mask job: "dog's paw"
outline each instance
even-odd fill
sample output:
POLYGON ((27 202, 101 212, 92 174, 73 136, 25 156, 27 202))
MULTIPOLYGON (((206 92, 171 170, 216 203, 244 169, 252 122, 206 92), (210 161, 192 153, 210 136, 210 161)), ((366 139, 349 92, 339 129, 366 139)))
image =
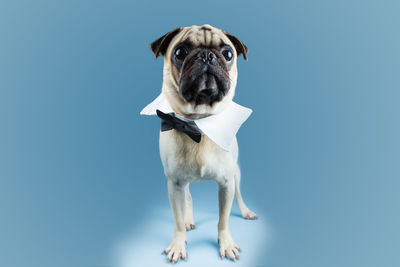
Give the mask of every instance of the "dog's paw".
POLYGON ((171 262, 174 264, 181 259, 185 259, 183 260, 187 261, 187 256, 186 247, 185 249, 186 242, 184 239, 174 238, 174 239, 171 243, 161 254, 166 254, 167 256, 167 262, 171 262))
POLYGON ((220 248, 220 254, 221 260, 225 258, 226 257, 230 259, 236 263, 236 259, 240 260, 240 258, 239 254, 241 250, 239 246, 234 242, 230 234, 225 232, 226 233, 220 233, 219 236, 218 241, 220 248))
POLYGON ((189 221, 191 222, 185 222, 186 231, 189 231, 195 229, 195 225, 193 221, 189 221))
POLYGON ((250 210, 248 210, 242 213, 242 217, 245 219, 251 220, 255 220, 259 218, 258 217, 256 213, 250 210))

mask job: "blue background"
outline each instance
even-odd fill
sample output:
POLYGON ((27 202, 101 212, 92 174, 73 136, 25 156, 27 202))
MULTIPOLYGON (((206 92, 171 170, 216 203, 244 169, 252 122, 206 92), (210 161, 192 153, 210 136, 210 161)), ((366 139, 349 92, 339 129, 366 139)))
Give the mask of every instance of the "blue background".
MULTIPOLYGON (((242 189, 245 200, 262 218, 253 225, 268 227, 268 237, 254 235, 265 241, 253 264, 261 266, 399 266, 400 230, 399 196, 400 160, 399 124, 400 100, 400 25, 398 1, 210 1, 154 1, 148 2, 116 1, 2 1, 0 8, 0 266, 118 266, 115 249, 131 230, 146 236, 152 230, 145 226, 153 220, 164 220, 159 214, 170 213, 166 185, 158 150, 159 121, 155 118, 139 117, 139 111, 160 93, 163 59, 154 60, 148 44, 176 26, 208 23, 226 30, 239 37, 249 47, 248 62, 240 58, 236 102, 253 109, 254 113, 239 132, 240 160, 243 174, 242 189)), ((192 185, 196 214, 217 209, 217 187, 212 183, 192 185), (211 197, 214 201, 207 205, 200 205, 211 197)), ((167 246, 172 233, 172 226, 168 226, 167 237, 152 249, 142 246, 143 257, 165 260, 159 253, 167 246)), ((234 237, 252 229, 252 222, 245 221, 247 226, 231 230, 234 237)), ((244 258, 251 244, 241 244, 244 258)), ((210 258, 218 264, 217 246, 210 258)), ((234 206, 233 221, 240 219, 234 206)), ((170 214, 165 221, 172 221, 170 214)))

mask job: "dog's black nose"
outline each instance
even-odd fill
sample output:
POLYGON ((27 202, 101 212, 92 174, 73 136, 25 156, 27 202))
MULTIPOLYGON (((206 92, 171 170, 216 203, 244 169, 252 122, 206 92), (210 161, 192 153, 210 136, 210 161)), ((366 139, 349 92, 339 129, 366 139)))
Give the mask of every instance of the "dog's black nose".
POLYGON ((203 49, 205 50, 200 51, 197 56, 202 59, 204 63, 214 64, 215 63, 216 55, 211 51, 207 49, 203 49))

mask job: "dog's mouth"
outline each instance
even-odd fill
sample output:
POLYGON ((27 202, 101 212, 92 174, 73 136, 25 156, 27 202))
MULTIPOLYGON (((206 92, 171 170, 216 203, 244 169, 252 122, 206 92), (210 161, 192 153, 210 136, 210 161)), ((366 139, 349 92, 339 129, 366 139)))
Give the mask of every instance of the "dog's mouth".
POLYGON ((213 74, 207 73, 207 72, 198 76, 194 81, 190 82, 186 82, 182 81, 180 85, 180 93, 183 98, 188 102, 193 102, 197 105, 204 104, 212 105, 213 103, 221 101, 230 87, 227 84, 213 74))
POLYGON ((193 56, 193 57, 185 61, 183 65, 179 81, 179 94, 185 101, 201 105, 201 104, 212 105, 213 103, 221 101, 227 93, 230 87, 230 80, 228 71, 224 61, 222 60, 214 60, 211 65, 200 58, 193 56))

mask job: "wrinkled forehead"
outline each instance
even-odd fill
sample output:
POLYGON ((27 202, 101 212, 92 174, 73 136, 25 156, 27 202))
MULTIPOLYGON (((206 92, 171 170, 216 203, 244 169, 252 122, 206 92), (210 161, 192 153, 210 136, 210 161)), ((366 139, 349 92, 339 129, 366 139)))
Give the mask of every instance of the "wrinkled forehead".
POLYGON ((199 26, 195 25, 190 27, 185 27, 181 35, 177 36, 177 42, 185 42, 183 41, 190 42, 196 46, 213 47, 220 47, 224 45, 232 45, 230 41, 227 37, 223 32, 223 31, 217 28, 212 27, 211 25, 205 24, 206 25, 199 26))

